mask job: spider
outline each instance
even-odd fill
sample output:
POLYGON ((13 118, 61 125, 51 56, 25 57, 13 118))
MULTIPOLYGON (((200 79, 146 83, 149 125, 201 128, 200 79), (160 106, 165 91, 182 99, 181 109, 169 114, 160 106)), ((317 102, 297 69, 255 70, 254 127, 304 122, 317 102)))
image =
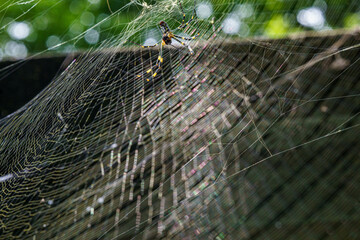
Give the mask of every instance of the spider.
MULTIPOLYGON (((155 67, 157 67, 158 68, 154 71, 152 67, 145 72, 148 74, 152 73, 152 78, 155 78, 157 76, 158 72, 161 68, 161 65, 164 61, 162 53, 163 46, 172 44, 173 40, 188 48, 189 51, 191 55, 195 53, 194 52, 188 43, 183 42, 182 40, 189 41, 196 39, 200 34, 201 33, 197 33, 195 36, 189 37, 184 37, 174 34, 168 25, 165 21, 160 21, 159 23, 160 29, 162 33, 162 38, 160 46, 160 50, 155 67)), ((185 28, 187 26, 197 17, 195 7, 195 0, 194 3, 194 13, 191 18, 191 19, 186 22, 185 23, 186 15, 181 4, 182 3, 179 3, 183 16, 182 22, 178 28, 177 29, 181 30, 185 28)), ((138 45, 142 47, 143 48, 150 48, 155 47, 159 45, 159 43, 153 44, 155 45, 146 46, 139 44, 135 43, 138 45)), ((149 77, 145 80, 150 81, 149 77)), ((141 75, 137 75, 137 77, 141 77, 141 75)))

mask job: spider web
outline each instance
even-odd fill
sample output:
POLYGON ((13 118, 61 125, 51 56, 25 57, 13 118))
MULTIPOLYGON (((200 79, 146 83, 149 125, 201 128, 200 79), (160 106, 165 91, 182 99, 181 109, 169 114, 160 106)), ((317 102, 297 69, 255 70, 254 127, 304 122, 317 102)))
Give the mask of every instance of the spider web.
MULTIPOLYGON (((129 6, 137 7, 141 13, 115 37, 108 37, 94 48, 79 56, 40 93, 19 110, 0 120, 0 162, 1 178, 0 239, 41 239, 155 239, 282 239, 293 238, 336 239, 357 238, 360 233, 355 226, 360 220, 357 200, 359 196, 358 156, 359 114, 359 35, 356 29, 288 36, 280 39, 271 39, 263 37, 269 29, 263 26, 269 15, 276 24, 280 24, 276 2, 269 7, 262 1, 248 1, 246 6, 236 1, 218 1, 212 5, 212 14, 205 18, 197 18, 183 31, 175 31, 181 23, 182 14, 177 1, 162 1, 154 3, 132 1, 93 27, 93 29, 125 13, 129 6), (143 44, 162 39, 156 24, 163 19, 177 34, 186 37, 200 34, 196 40, 186 42, 194 49, 194 55, 190 55, 188 49, 181 46, 165 46, 163 50, 164 63, 157 77, 147 80, 146 70, 154 67, 159 55, 159 48, 142 49, 132 42, 143 44), (258 12, 248 16, 250 7, 258 12)), ((327 7, 351 13, 356 0, 341 4, 329 3, 327 7)), ((290 19, 294 19, 299 1, 284 1, 290 19)), ((188 20, 193 12, 193 1, 182 1, 188 20)), ((55 48, 69 43, 75 43, 85 36, 86 31, 71 40, 59 43, 55 48)), ((320 2, 305 1, 304 8, 316 5, 320 2)), ((335 22, 337 17, 333 15, 327 20, 335 22)), ((3 68, 0 74, 6 75, 8 68, 3 68)), ((106 30, 116 32, 116 25, 106 30)), ((31 1, 34 7, 38 1, 31 1)))

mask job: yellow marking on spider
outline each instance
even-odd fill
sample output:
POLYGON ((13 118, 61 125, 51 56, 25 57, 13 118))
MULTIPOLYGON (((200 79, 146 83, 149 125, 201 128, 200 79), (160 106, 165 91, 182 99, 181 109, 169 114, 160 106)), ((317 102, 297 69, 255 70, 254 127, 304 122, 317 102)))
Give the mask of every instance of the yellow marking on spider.
POLYGON ((153 75, 153 77, 156 77, 157 73, 155 72, 153 75))
POLYGON ((158 59, 162 64, 163 62, 163 58, 159 56, 158 59))
POLYGON ((141 77, 141 75, 137 75, 137 77, 141 77))
POLYGON ((191 19, 194 19, 194 17, 193 15, 191 19))
POLYGON ((182 42, 181 43, 182 45, 186 45, 182 42))
POLYGON ((153 70, 151 69, 150 69, 145 72, 148 73, 149 73, 153 70))
POLYGON ((143 48, 145 48, 145 46, 140 46, 143 48))
POLYGON ((145 80, 149 81, 151 80, 147 79, 145 80))
POLYGON ((190 24, 188 23, 187 21, 186 25, 190 24))

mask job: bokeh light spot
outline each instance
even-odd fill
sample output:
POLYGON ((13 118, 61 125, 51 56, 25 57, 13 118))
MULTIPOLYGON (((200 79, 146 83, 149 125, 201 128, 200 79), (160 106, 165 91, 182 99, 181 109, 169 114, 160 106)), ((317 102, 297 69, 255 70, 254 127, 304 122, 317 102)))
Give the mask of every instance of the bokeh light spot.
POLYGON ((94 29, 91 29, 86 32, 84 37, 86 42, 90 44, 96 44, 99 40, 100 35, 98 31, 94 29))
POLYGON ((316 7, 311 7, 306 9, 300 10, 297 16, 297 21, 302 25, 306 27, 309 27, 317 30, 323 28, 325 23, 325 19, 323 11, 320 8, 316 7))
POLYGON ((241 19, 247 18, 253 15, 254 11, 253 6, 250 4, 241 4, 237 5, 233 14, 235 14, 241 19))
POLYGON ((76 35, 77 35, 83 32, 84 30, 84 26, 79 22, 75 21, 75 23, 74 21, 72 25, 71 23, 70 29, 69 29, 71 33, 71 34, 76 35))
POLYGON ((40 30, 46 30, 48 26, 48 22, 49 22, 48 18, 44 16, 40 16, 36 18, 32 21, 33 26, 37 29, 40 30))
POLYGON ((59 37, 54 35, 53 35, 49 37, 48 38, 46 41, 46 45, 48 48, 52 48, 57 45, 61 43, 61 41, 59 37))
POLYGON ((12 57, 16 59, 22 59, 26 57, 28 52, 28 51, 25 45, 22 43, 20 42, 10 41, 6 43, 5 48, 5 55, 12 57))
POLYGON ((198 17, 198 18, 203 19, 209 18, 211 15, 213 11, 213 8, 211 3, 207 2, 202 2, 200 3, 199 3, 196 9, 196 13, 198 17))
POLYGON ((228 34, 237 34, 239 32, 241 23, 239 19, 233 16, 225 19, 222 25, 223 29, 224 32, 228 34))
POLYGON ((31 30, 29 24, 28 24, 24 22, 14 22, 10 24, 7 30, 11 38, 17 40, 21 40, 27 38, 29 35, 31 30))
POLYGON ((282 15, 274 15, 270 20, 266 26, 265 31, 266 35, 267 35, 270 37, 274 37, 276 38, 285 36, 288 32, 289 28, 289 24, 286 20, 282 15))
POLYGON ((86 26, 90 26, 94 23, 95 19, 95 16, 90 12, 85 12, 81 15, 80 20, 81 24, 82 24, 86 26))
POLYGON ((349 14, 349 15, 345 17, 344 22, 344 26, 347 28, 357 27, 360 26, 360 11, 359 13, 349 14))

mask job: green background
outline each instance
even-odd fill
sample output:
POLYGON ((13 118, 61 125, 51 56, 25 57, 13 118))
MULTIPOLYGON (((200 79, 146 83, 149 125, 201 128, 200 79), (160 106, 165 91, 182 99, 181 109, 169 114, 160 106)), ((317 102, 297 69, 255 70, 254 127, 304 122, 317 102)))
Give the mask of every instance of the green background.
MULTIPOLYGON (((0 4, 0 52, 4 49, 7 42, 12 40, 25 44, 29 55, 39 52, 46 51, 49 47, 49 38, 56 42, 66 43, 52 51, 64 52, 75 51, 98 46, 103 41, 120 33, 129 22, 143 10, 142 6, 138 4, 130 4, 124 7, 129 1, 110 0, 111 8, 115 13, 106 21, 94 28, 100 35, 98 44, 90 44, 81 37, 77 36, 111 15, 105 0, 34 0, 24 1, 6 1, 0 4), (25 39, 20 40, 12 39, 7 30, 10 24, 15 21, 27 23, 31 29, 30 35, 25 39), (121 11, 115 12, 122 7, 121 11)), ((216 17, 224 18, 220 13, 228 6, 233 6, 238 3, 249 3, 253 5, 254 12, 253 17, 247 20, 251 27, 249 35, 264 35, 270 37, 281 37, 289 33, 307 30, 313 30, 302 26, 296 21, 296 14, 302 9, 313 6, 325 6, 326 29, 351 28, 360 24, 360 8, 357 0, 327 0, 305 1, 283 0, 231 1, 217 0, 212 2, 216 17)), ((145 1, 150 5, 157 1, 145 1)), ((186 1, 188 9, 192 1, 186 1)), ((179 22, 182 16, 179 15, 179 22)))

